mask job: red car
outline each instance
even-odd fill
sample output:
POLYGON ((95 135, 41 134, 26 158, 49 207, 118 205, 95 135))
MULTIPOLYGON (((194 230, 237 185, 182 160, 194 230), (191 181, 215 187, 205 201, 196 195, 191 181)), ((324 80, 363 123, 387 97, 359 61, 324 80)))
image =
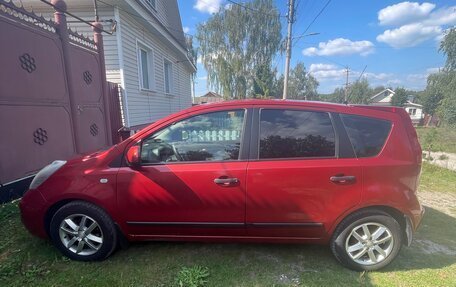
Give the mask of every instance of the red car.
POLYGON ((403 244, 409 245, 425 211, 418 201, 416 193, 421 167, 421 150, 415 130, 407 113, 402 108, 342 105, 324 103, 274 100, 244 100, 196 106, 157 121, 121 143, 107 150, 68 161, 55 161, 37 174, 20 203, 23 222, 32 234, 50 239, 63 254, 74 260, 100 260, 109 256, 120 242, 150 240, 221 241, 329 244, 334 255, 344 265, 355 270, 374 270, 385 266, 395 258, 403 244))

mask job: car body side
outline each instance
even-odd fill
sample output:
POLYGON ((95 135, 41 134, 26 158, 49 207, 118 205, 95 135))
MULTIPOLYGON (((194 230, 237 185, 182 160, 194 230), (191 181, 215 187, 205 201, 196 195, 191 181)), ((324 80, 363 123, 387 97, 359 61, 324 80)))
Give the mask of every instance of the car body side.
MULTIPOLYGON (((287 236, 287 232, 294 231, 287 227, 282 227, 275 236, 257 235, 234 236, 236 240, 242 241, 327 243, 338 224, 349 215, 361 209, 375 208, 388 213, 397 219, 404 229, 416 230, 422 218, 423 210, 416 195, 421 167, 421 158, 416 157, 417 150, 412 150, 410 135, 400 111, 393 110, 400 108, 380 109, 371 109, 365 107, 322 103, 279 101, 247 100, 197 106, 165 118, 144 129, 123 142, 105 151, 70 160, 60 169, 35 190, 27 192, 20 203, 23 222, 32 233, 43 238, 49 237, 48 226, 54 212, 66 203, 75 200, 82 200, 95 204, 107 212, 123 234, 130 240, 170 239, 175 240, 202 240, 221 241, 234 240, 229 236, 209 236, 205 237, 193 236, 140 236, 131 232, 132 228, 127 223, 128 219, 119 207, 119 193, 124 192, 118 189, 118 173, 123 169, 128 169, 124 157, 125 152, 144 137, 177 121, 198 114, 231 109, 247 109, 251 112, 263 108, 321 111, 331 113, 356 115, 387 120, 392 123, 392 128, 381 151, 377 156, 366 158, 304 159, 316 165, 327 165, 329 161, 339 161, 339 164, 351 165, 360 169, 359 191, 349 193, 350 186, 345 187, 338 192, 347 192, 346 203, 342 211, 336 206, 332 206, 309 215, 311 221, 321 223, 322 232, 315 236, 287 236)), ((273 160, 262 163, 272 169, 282 164, 300 166, 293 160, 282 162, 273 160)), ((240 160, 247 162, 247 172, 254 162, 261 165, 261 162, 250 154, 249 158, 240 160)), ((246 194, 248 202, 249 189, 255 188, 254 181, 247 180, 246 194)), ((247 126, 248 133, 255 127, 247 126)), ((250 145, 257 144, 250 141, 250 145)))

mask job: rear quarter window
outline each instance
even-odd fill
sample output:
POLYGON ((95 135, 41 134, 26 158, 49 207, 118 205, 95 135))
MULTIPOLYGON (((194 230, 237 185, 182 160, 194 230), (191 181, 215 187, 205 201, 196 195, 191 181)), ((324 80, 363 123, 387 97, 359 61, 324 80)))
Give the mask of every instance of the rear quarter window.
POLYGON ((384 145, 392 125, 390 121, 355 115, 340 114, 341 118, 350 140, 356 154, 357 158, 372 157, 378 155, 384 145))

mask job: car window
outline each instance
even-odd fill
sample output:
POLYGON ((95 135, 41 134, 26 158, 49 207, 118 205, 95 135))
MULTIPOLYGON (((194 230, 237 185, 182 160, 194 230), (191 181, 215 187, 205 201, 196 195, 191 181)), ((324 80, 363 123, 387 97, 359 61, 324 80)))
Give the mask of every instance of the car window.
POLYGON ((211 161, 235 160, 239 159, 239 153, 243 131, 245 110, 230 110, 199 115, 182 120, 171 125, 155 133, 144 140, 142 145, 141 154, 141 162, 146 164, 150 163, 165 162, 211 161))
POLYGON ((293 158, 300 157, 304 158, 319 157, 335 157, 335 133, 328 113, 322 112, 293 110, 263 109, 260 116, 260 132, 259 155, 260 159, 277 158, 293 158))
POLYGON ((369 157, 376 156, 382 149, 391 128, 391 122, 385 120, 370 118, 369 117, 341 114, 340 116, 344 125, 357 157, 369 157))

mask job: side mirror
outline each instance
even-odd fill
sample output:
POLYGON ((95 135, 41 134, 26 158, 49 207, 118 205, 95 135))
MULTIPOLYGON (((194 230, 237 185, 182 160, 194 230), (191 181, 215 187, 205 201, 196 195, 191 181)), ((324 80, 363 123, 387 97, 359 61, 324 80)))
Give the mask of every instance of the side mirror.
POLYGON ((126 158, 128 165, 134 167, 138 167, 140 164, 140 155, 139 157, 140 151, 140 146, 138 145, 136 145, 129 148, 126 154, 126 158))

